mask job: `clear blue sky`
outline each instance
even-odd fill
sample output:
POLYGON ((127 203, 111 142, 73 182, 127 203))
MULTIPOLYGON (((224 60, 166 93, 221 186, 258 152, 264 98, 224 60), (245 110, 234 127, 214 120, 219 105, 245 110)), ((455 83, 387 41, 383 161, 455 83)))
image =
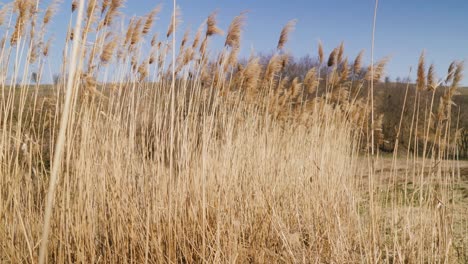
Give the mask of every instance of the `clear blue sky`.
MULTIPOLYGON (((245 10, 249 10, 242 43, 242 55, 249 55, 251 48, 258 52, 268 52, 275 49, 282 26, 292 19, 298 19, 296 29, 290 36, 287 48, 294 56, 309 54, 316 57, 317 43, 319 39, 323 42, 327 54, 342 41, 345 41, 346 53, 353 59, 362 48, 366 51, 366 61, 370 62, 371 39, 374 0, 291 0, 287 1, 271 0, 196 0, 178 0, 181 9, 183 22, 179 31, 179 39, 186 27, 190 25, 193 33, 207 16, 214 10, 218 10, 218 20, 221 28, 226 29, 233 17, 245 10)), ((396 76, 406 77, 410 66, 415 66, 422 50, 426 50, 427 64, 435 62, 438 76, 445 75, 448 66, 452 60, 468 60, 468 0, 380 0, 378 11, 375 50, 377 59, 388 55, 392 58, 386 71, 393 80, 396 76)), ((172 9, 172 1, 168 0, 153 1, 149 0, 127 0, 123 12, 129 16, 146 14, 160 2, 164 7, 154 28, 155 31, 165 32, 169 23, 172 9)), ((51 28, 57 39, 61 39, 68 21, 71 0, 65 0, 51 28)), ((215 47, 221 46, 224 41, 223 37, 217 37, 211 44, 215 47)), ((464 84, 468 84, 468 78, 465 78, 464 84)))

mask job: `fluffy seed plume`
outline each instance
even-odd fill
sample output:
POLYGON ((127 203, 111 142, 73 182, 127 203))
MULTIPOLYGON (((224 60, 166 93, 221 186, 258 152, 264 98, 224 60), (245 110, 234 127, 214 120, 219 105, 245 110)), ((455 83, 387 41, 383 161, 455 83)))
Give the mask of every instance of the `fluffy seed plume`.
POLYGON ((108 26, 112 24, 113 18, 118 14, 118 10, 121 6, 122 7, 124 0, 111 0, 108 11, 105 16, 104 19, 103 24, 104 26, 108 26))
POLYGON ((353 69, 353 75, 354 73, 356 75, 360 73, 362 66, 362 60, 364 52, 363 49, 354 60, 353 69))
POLYGON ((373 77, 373 80, 376 81, 380 81, 385 71, 385 67, 389 60, 389 57, 385 57, 376 63, 374 66, 373 76, 371 74, 371 66, 368 67, 365 79, 370 81, 372 78, 373 77))
POLYGON ((188 28, 185 32, 181 41, 180 48, 181 51, 185 46, 188 40, 190 33, 190 29, 188 28))
POLYGON ((456 66, 456 62, 454 60, 449 66, 447 73, 447 76, 445 82, 446 80, 446 83, 450 82, 453 78, 456 66))
POLYGON ((18 13, 17 17, 13 34, 11 35, 10 44, 12 46, 16 45, 16 44, 18 40, 24 33, 24 29, 26 22, 30 9, 31 2, 27 0, 24 0, 20 1, 15 1, 15 9, 18 13))
POLYGON ((240 47, 240 41, 242 28, 245 24, 245 16, 246 12, 242 12, 240 15, 235 17, 231 23, 228 29, 227 38, 226 36, 225 46, 228 46, 234 49, 236 49, 240 47))
POLYGON ((47 42, 45 44, 42 51, 43 56, 47 57, 48 55, 51 43, 51 40, 53 39, 49 38, 47 42))
POLYGON ((344 48, 344 42, 341 42, 340 46, 338 47, 337 60, 337 64, 341 64, 343 62, 344 48))
POLYGON ((148 75, 148 67, 147 62, 143 62, 138 68, 138 72, 140 75, 140 81, 143 81, 148 75))
POLYGON ((152 38, 151 41, 151 46, 154 47, 155 47, 157 43, 158 35, 159 34, 155 33, 152 38))
POLYGON ((134 45, 138 43, 141 39, 141 35, 142 31, 141 28, 143 24, 143 18, 139 18, 135 24, 135 25, 131 39, 131 45, 134 45))
POLYGON ((192 44, 192 48, 195 49, 196 49, 200 41, 206 21, 204 21, 199 27, 196 33, 192 44))
POLYGON ((177 27, 181 21, 180 18, 180 9, 177 5, 175 12, 172 14, 171 21, 171 22, 168 29, 166 36, 168 39, 174 32, 174 28, 178 28, 177 27))
POLYGON ((282 50, 288 40, 289 35, 291 31, 293 31, 298 20, 294 19, 290 21, 284 26, 284 27, 281 32, 277 47, 277 50, 282 50))
POLYGON ((428 70, 427 77, 427 86, 430 91, 431 89, 431 91, 436 89, 435 73, 435 69, 434 64, 431 64, 428 70))
POLYGON ((97 9, 97 0, 91 0, 88 2, 87 11, 87 24, 91 24, 94 21, 95 17, 95 13, 97 9))
POLYGON ((101 61, 103 64, 107 64, 109 62, 113 55, 118 42, 116 38, 113 39, 104 45, 104 47, 100 57, 101 61))
POLYGON ((335 48, 330 54, 328 60, 328 64, 327 62, 328 67, 332 67, 332 66, 336 65, 337 49, 335 48))
POLYGON ((456 64, 456 68, 455 70, 451 87, 454 88, 458 87, 461 80, 462 80, 463 76, 464 63, 463 62, 459 62, 456 64))
POLYGON ((252 94, 253 90, 257 87, 258 82, 260 73, 261 73, 261 66, 258 58, 252 58, 248 63, 243 73, 244 84, 245 90, 247 90, 249 94, 252 94))
POLYGON ((203 54, 201 55, 205 54, 207 47, 208 39, 209 38, 205 37, 202 42, 199 49, 200 54, 203 54))
POLYGON ((283 60, 281 56, 276 54, 269 60, 264 76, 263 85, 263 87, 267 88, 269 87, 273 87, 276 85, 274 81, 276 75, 280 70, 281 72, 283 62, 281 61, 283 60))
POLYGON ((311 94, 315 92, 317 87, 318 87, 319 81, 317 77, 316 69, 315 68, 311 68, 307 73, 304 79, 304 83, 303 81, 305 87, 308 91, 311 94))
POLYGON ((323 45, 321 41, 319 41, 318 46, 318 56, 320 65, 323 64, 324 60, 324 54, 323 45))
POLYGON ((129 23, 126 33, 124 44, 127 45, 129 43, 130 43, 133 33, 133 32, 135 29, 135 27, 136 21, 134 17, 132 17, 129 23))
POLYGON ((230 53, 229 56, 228 61, 228 65, 232 66, 233 67, 237 64, 237 60, 238 56, 240 50, 237 48, 233 48, 230 53))
POLYGON ((417 90, 421 91, 425 89, 426 85, 425 68, 425 56, 423 51, 420 56, 418 64, 417 77, 417 90))
POLYGON ((73 12, 77 9, 78 5, 78 0, 73 0, 71 6, 71 11, 73 12))
POLYGON ((349 77, 349 71, 348 58, 345 58, 343 62, 342 61, 342 66, 340 76, 340 82, 342 83, 347 81, 349 77))
POLYGON ((294 99, 298 97, 300 93, 302 88, 302 84, 299 81, 298 77, 295 77, 292 82, 290 87, 290 91, 291 99, 294 99))
POLYGON ((214 35, 221 35, 225 33, 219 28, 218 28, 216 24, 217 24, 216 19, 217 13, 216 11, 212 13, 211 13, 207 19, 207 27, 206 36, 208 37, 214 35))
POLYGON ((54 0, 48 7, 46 10, 43 20, 43 26, 46 26, 50 21, 53 16, 57 10, 58 2, 59 2, 58 0, 54 0))
POLYGON ((102 1, 101 10, 101 15, 106 11, 110 4, 111 0, 104 0, 102 1))
POLYGON ((157 14, 161 11, 161 5, 159 5, 151 11, 146 17, 146 19, 145 23, 143 27, 142 34, 145 35, 149 33, 151 29, 157 14))

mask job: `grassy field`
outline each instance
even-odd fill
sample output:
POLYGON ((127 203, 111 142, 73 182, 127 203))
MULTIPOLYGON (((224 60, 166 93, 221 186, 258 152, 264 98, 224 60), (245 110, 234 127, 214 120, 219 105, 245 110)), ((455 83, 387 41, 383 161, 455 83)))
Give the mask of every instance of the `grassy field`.
POLYGON ((0 83, 0 263, 466 263, 468 259, 468 163, 456 160, 457 144, 453 102, 462 77, 463 63, 455 62, 451 65, 440 100, 435 100, 437 85, 422 55, 419 62, 417 83, 406 88, 415 95, 393 106, 400 115, 392 153, 381 154, 380 149, 385 140, 383 118, 375 110, 374 86, 382 79, 387 59, 381 59, 371 66, 364 65, 361 53, 352 61, 347 59, 344 44, 332 49, 326 58, 321 43, 317 48, 317 64, 303 76, 290 75, 286 70, 289 60, 285 47, 296 22, 292 20, 280 31, 275 53, 265 64, 254 54, 244 62, 238 56, 246 13, 236 16, 225 31, 217 27, 216 13, 210 14, 197 32, 176 41, 174 33, 180 31, 178 13, 175 8, 167 32, 154 33, 151 28, 161 8, 157 7, 145 15, 127 20, 123 29, 117 19, 124 1, 72 1, 69 31, 63 50, 62 70, 55 85, 32 85, 28 78, 34 70, 39 84, 49 60, 47 28, 57 9, 56 0, 45 10, 37 10, 33 1, 19 0, 3 6, 1 14, 12 18, 1 22, 5 41, 0 47, 0 83), (222 50, 210 49, 210 40, 223 37, 226 45, 222 50))

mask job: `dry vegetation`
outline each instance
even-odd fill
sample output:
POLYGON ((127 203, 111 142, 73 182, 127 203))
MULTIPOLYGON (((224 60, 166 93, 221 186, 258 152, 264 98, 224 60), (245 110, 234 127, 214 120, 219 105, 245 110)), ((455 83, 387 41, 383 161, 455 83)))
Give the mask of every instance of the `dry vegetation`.
POLYGON ((417 87, 406 85, 402 104, 394 105, 400 117, 393 142, 393 156, 382 158, 379 149, 385 141, 384 116, 370 107, 371 84, 383 78, 386 57, 371 67, 363 67, 362 52, 353 61, 346 57, 344 43, 332 50, 326 59, 322 45, 318 46, 318 63, 303 76, 288 75, 289 58, 285 48, 296 21, 289 21, 281 32, 276 51, 265 64, 254 53, 244 64, 237 60, 246 12, 235 18, 225 32, 217 26, 216 13, 211 14, 191 39, 189 30, 177 43, 173 34, 179 30, 180 13, 175 9, 167 32, 152 34, 153 23, 161 9, 159 5, 145 16, 130 18, 123 32, 118 21, 122 19, 122 0, 72 1, 70 26, 63 52, 60 79, 51 87, 39 86, 50 57, 47 27, 58 7, 58 1, 53 1, 44 11, 32 0, 17 0, 1 6, 0 19, 3 34, 0 49, 0 262, 5 263, 308 263, 463 263, 467 261, 467 181, 462 164, 456 160, 458 131, 453 131, 453 99, 462 75, 463 64, 454 62, 441 83, 435 78, 432 66, 426 75, 423 55, 419 63, 417 87), (210 39, 225 36, 225 48, 217 54, 209 48, 210 39), (418 147, 398 151, 401 140, 418 147), (37 81, 35 85, 27 81, 34 71, 37 81), (416 107, 428 102, 428 108, 416 107))

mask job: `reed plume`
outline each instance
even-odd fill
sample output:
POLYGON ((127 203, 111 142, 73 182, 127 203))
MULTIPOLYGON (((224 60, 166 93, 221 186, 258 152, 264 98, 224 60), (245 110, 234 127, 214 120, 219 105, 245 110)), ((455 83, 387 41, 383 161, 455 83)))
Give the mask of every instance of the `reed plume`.
POLYGON ((216 11, 212 13, 211 13, 207 19, 206 25, 207 24, 206 36, 208 37, 214 35, 221 35, 225 33, 219 28, 218 28, 216 24, 217 24, 216 19, 217 13, 216 11))
POLYGON ((246 12, 242 12, 241 14, 235 17, 229 26, 228 31, 225 42, 225 46, 232 47, 230 48, 236 49, 240 48, 240 44, 241 34, 242 29, 245 24, 245 16, 246 12))
POLYGON ((138 72, 140 76, 139 77, 140 82, 145 80, 148 75, 148 65, 146 61, 144 61, 138 68, 138 72))
POLYGON ((284 27, 281 32, 277 47, 277 50, 282 50, 288 40, 289 35, 294 29, 297 22, 296 18, 292 20, 290 20, 284 27))
POLYGON ((187 27, 186 31, 185 31, 181 41, 180 47, 180 51, 181 49, 182 51, 185 46, 188 40, 190 33, 190 29, 188 28, 187 27))
MULTIPOLYGON (((96 20, 96 12, 98 9, 97 4, 98 6, 98 4, 97 0, 89 0, 86 12, 86 27, 89 28, 92 23, 96 20)), ((86 32, 83 32, 83 34, 86 34, 86 32)))
POLYGON ((106 11, 110 4, 111 0, 103 0, 101 6, 101 15, 104 14, 105 10, 106 11))
POLYGON ((329 66, 327 67, 332 67, 336 65, 337 51, 336 47, 335 49, 333 49, 329 56, 327 65, 329 66))
POLYGON ((100 56, 101 61, 103 64, 107 64, 111 59, 113 55, 118 43, 117 38, 114 38, 104 45, 104 47, 100 56))
POLYGON ((423 51, 420 56, 418 64, 417 77, 417 90, 420 91, 424 90, 426 87, 425 65, 425 58, 424 51, 423 51))
POLYGON ((365 79, 369 81, 373 79, 375 81, 380 81, 385 71, 385 67, 389 60, 389 57, 385 57, 382 59, 374 64, 374 72, 373 70, 374 75, 372 77, 371 70, 371 66, 368 66, 366 76, 365 74, 365 79))
POLYGON ((304 79, 303 83, 308 92, 311 94, 315 92, 319 84, 319 81, 317 77, 317 72, 316 68, 311 68, 307 73, 304 79))
POLYGON ((109 4, 108 10, 104 18, 103 22, 102 22, 104 26, 108 26, 112 24, 113 19, 117 16, 119 8, 121 8, 124 2, 124 0, 111 0, 109 4))
POLYGON ((238 55, 240 51, 240 49, 238 48, 233 48, 230 53, 229 56, 228 60, 228 64, 233 67, 235 67, 237 65, 237 61, 238 55))
POLYGON ((135 32, 136 22, 136 18, 134 17, 133 16, 130 20, 125 36, 124 44, 126 45, 130 43, 133 35, 134 30, 135 32))
POLYGON ((134 45, 140 42, 141 41, 142 33, 141 27, 143 26, 143 18, 139 18, 134 25, 134 27, 131 38, 130 44, 133 45, 134 45))
POLYGON ((340 46, 338 47, 337 58, 337 63, 338 65, 342 64, 343 60, 344 50, 344 42, 341 42, 340 46))
POLYGON ((161 5, 159 5, 155 8, 147 15, 144 26, 143 27, 142 33, 143 35, 147 35, 150 31, 151 29, 157 14, 161 11, 161 5))
POLYGON ((42 51, 43 56, 46 57, 48 56, 51 44, 52 38, 49 38, 47 42, 45 44, 42 51))
POLYGON ((157 43, 158 35, 159 34, 155 33, 152 38, 150 44, 151 42, 151 46, 154 47, 155 47, 157 43))
POLYGON ((72 13, 77 9, 78 4, 78 0, 73 0, 71 5, 71 9, 72 13))
POLYGON ((206 23, 206 19, 198 28, 192 43, 192 48, 195 49, 197 48, 201 38, 203 31, 204 28, 206 23))
POLYGON ((427 88, 432 91, 436 89, 436 85, 435 74, 435 68, 434 64, 431 64, 428 70, 427 77, 427 88))
POLYGON ((321 41, 319 41, 318 44, 318 54, 319 64, 322 65, 324 61, 324 54, 323 45, 321 41))
POLYGON ((362 50, 355 59, 353 65, 353 73, 354 75, 358 75, 361 71, 362 67, 362 59, 364 54, 364 50, 362 50))
POLYGON ((447 78, 446 76, 445 82, 448 83, 453 80, 455 70, 456 68, 456 61, 453 61, 449 66, 447 73, 447 78))
POLYGON ((349 71, 348 58, 346 57, 342 63, 340 75, 340 83, 343 83, 347 81, 349 77, 349 71))
POLYGON ((303 85, 299 82, 299 78, 297 77, 295 77, 292 82, 289 90, 290 96, 291 99, 293 100, 297 98, 301 92, 302 86, 303 85))
POLYGON ((251 58, 249 61, 242 74, 243 80, 243 88, 252 96, 254 93, 255 89, 257 86, 260 74, 261 74, 262 68, 259 62, 259 58, 251 58))
POLYGON ((31 2, 28 0, 16 0, 15 3, 14 7, 15 9, 18 13, 13 33, 11 36, 10 40, 10 44, 11 46, 15 46, 17 44, 18 40, 24 33, 24 27, 28 17, 30 9, 31 2))
POLYGON ((283 60, 281 56, 276 54, 275 54, 270 59, 266 69, 265 76, 265 82, 264 86, 267 87, 272 87, 271 83, 277 73, 282 70, 283 66, 283 60))
POLYGON ((452 82, 451 87, 456 89, 457 88, 458 88, 460 83, 463 78, 463 74, 464 64, 463 62, 458 62, 456 65, 456 69, 455 69, 452 82))
POLYGON ((54 14, 56 13, 58 5, 59 0, 54 0, 48 7, 46 10, 45 14, 43 18, 43 26, 46 26, 50 21, 54 14))
POLYGON ((169 26, 167 31, 166 36, 168 39, 174 32, 174 28, 177 28, 181 21, 180 18, 180 8, 177 6, 171 18, 171 22, 169 26))

